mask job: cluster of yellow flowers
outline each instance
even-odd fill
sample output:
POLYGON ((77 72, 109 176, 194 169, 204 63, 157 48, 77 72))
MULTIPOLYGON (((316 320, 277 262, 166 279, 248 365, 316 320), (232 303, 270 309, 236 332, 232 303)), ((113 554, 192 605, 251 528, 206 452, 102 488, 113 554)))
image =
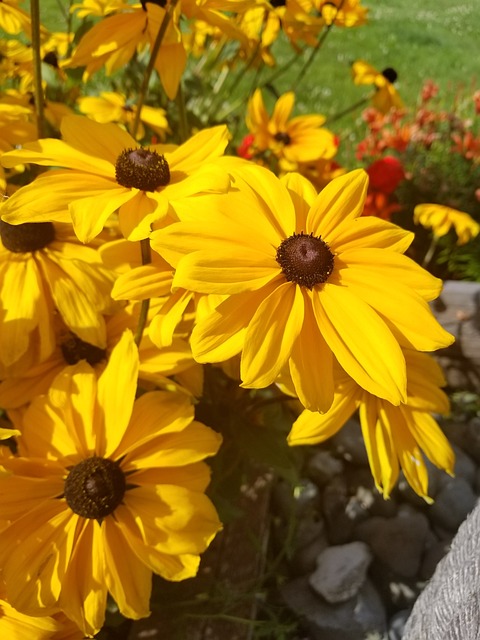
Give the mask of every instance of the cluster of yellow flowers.
MULTIPOLYGON (((205 459, 218 453, 222 435, 195 419, 195 403, 201 395, 204 364, 232 365, 242 389, 278 388, 303 406, 287 440, 292 445, 321 442, 334 434, 357 409, 377 489, 388 497, 402 469, 413 489, 428 501, 428 479, 423 453, 436 465, 452 474, 454 453, 431 414, 449 412, 442 371, 429 353, 449 345, 454 339, 436 321, 427 303, 439 295, 442 283, 404 255, 414 235, 382 219, 361 216, 369 182, 364 170, 338 171, 332 162, 337 144, 319 114, 290 119, 295 94, 282 95, 269 118, 259 89, 252 94, 248 109, 252 154, 264 159, 267 151, 277 159, 278 175, 261 163, 225 154, 231 136, 224 125, 202 128, 180 144, 168 142, 171 129, 164 109, 132 107, 117 92, 78 96, 77 112, 47 99, 44 116, 57 136, 39 137, 30 92, 34 78, 31 48, 20 65, 12 55, 2 57, 1 77, 18 83, 0 97, 4 199, 0 209, 0 404, 13 426, 0 431, 15 447, 1 447, 0 504, 1 634, 21 623, 31 638, 78 638, 97 633, 103 625, 108 592, 124 616, 135 619, 148 616, 152 572, 172 581, 195 576, 201 555, 221 527, 215 507, 205 493, 211 475, 205 459), (28 166, 37 177, 27 182, 28 166)), ((64 57, 56 70, 84 67, 84 80, 102 68, 109 75, 149 49, 163 89, 171 100, 177 95, 188 57, 235 40, 237 57, 253 64, 273 64, 270 46, 281 28, 294 47, 303 42, 315 47, 322 29, 365 23, 366 9, 356 0, 288 0, 279 6, 259 0, 186 0, 129 4, 120 0, 87 0, 72 7, 78 16, 97 19, 71 52, 71 36, 40 31, 44 60, 54 51, 64 57)), ((12 0, 0 2, 0 25, 10 34, 32 35, 30 17, 12 0)), ((371 73, 372 83, 396 99, 387 78, 361 65, 357 73, 371 73)), ((21 42, 11 39, 0 42, 1 47, 23 55, 21 42)))

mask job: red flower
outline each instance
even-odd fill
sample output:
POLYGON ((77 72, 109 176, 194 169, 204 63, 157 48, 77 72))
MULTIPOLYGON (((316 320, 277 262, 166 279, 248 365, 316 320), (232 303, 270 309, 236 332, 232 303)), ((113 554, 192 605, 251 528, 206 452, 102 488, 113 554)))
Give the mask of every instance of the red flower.
POLYGON ((237 155, 241 157, 246 159, 250 159, 253 157, 254 153, 253 147, 252 147, 255 135, 251 134, 247 134, 242 141, 237 149, 237 155))
POLYGON ((391 194, 395 191, 399 184, 405 177, 405 173, 401 162, 396 158, 392 156, 387 156, 374 162, 366 169, 370 179, 370 189, 373 191, 378 191, 387 195, 391 194))

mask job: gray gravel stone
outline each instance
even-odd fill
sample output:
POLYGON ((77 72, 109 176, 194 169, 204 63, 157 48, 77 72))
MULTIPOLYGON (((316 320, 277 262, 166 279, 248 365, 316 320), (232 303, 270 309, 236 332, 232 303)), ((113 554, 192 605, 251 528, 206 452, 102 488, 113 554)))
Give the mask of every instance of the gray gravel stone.
POLYGON ((342 457, 346 460, 355 464, 364 466, 368 466, 368 458, 359 422, 353 419, 349 419, 345 424, 330 440, 333 452, 342 457))
POLYGON ((311 589, 307 577, 302 577, 289 582, 281 588, 282 597, 289 608, 299 617, 309 634, 309 640, 362 640, 369 637, 382 639, 387 637, 387 630, 385 609, 377 592, 371 582, 367 580, 356 596, 342 603, 334 604, 328 603, 311 589))
POLYGON ((344 470, 344 465, 342 461, 333 455, 330 451, 324 450, 318 450, 312 455, 308 461, 306 469, 306 474, 321 488, 335 476, 341 474, 344 470))
POLYGON ((317 569, 311 574, 309 581, 312 588, 327 601, 331 603, 343 602, 355 596, 366 580, 367 571, 372 559, 372 555, 368 546, 364 543, 358 541, 343 545, 331 546, 322 551, 317 558, 317 569))
POLYGON ((450 478, 439 491, 433 504, 429 509, 429 516, 433 522, 451 531, 456 531, 465 518, 473 509, 477 501, 477 497, 469 483, 462 477, 450 478))
POLYGON ((422 555, 429 530, 428 518, 422 513, 407 505, 402 505, 399 509, 397 514, 394 518, 373 517, 357 526, 355 530, 355 536, 369 545, 373 553, 380 562, 400 576, 409 577, 415 576, 419 569, 422 555))

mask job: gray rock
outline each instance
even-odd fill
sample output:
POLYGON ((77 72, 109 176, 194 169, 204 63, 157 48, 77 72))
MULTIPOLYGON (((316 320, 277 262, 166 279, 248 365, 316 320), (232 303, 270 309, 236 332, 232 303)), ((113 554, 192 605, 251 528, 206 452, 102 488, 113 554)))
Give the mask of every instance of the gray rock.
POLYGON ((368 568, 372 559, 372 555, 368 546, 364 543, 358 541, 343 545, 331 546, 322 551, 317 558, 317 569, 310 575, 309 582, 313 589, 331 603, 343 602, 355 596, 365 582, 368 568))
POLYGON ((420 569, 419 575, 422 580, 427 580, 431 578, 435 570, 437 565, 450 549, 451 539, 448 539, 438 540, 426 550, 420 569))
POLYGON ((397 514, 394 518, 373 517, 357 526, 355 530, 355 536, 369 545, 376 558, 384 565, 399 575, 405 577, 412 577, 416 575, 419 569, 422 555, 429 530, 428 518, 422 513, 407 505, 402 505, 399 509, 397 514))
MULTIPOLYGON (((457 446, 453 446, 456 459, 455 458, 454 474, 456 478, 464 478, 473 488, 475 481, 477 466, 472 458, 460 448, 457 446)), ((446 474, 442 475, 443 483, 450 477, 446 474)))
POLYGON ((293 544, 293 552, 289 563, 290 569, 293 575, 304 575, 310 573, 315 570, 317 557, 329 544, 327 538, 325 524, 322 518, 316 518, 306 517, 301 519, 295 532, 293 544))
POLYGON ((368 466, 368 458, 359 422, 353 419, 349 419, 345 424, 330 440, 331 445, 336 454, 342 457, 346 460, 355 464, 364 466, 368 466))
POLYGON ((428 512, 430 517, 433 522, 451 531, 456 531, 467 516, 473 509, 477 501, 477 497, 469 483, 463 477, 457 478, 450 478, 440 490, 436 497, 435 501, 429 508, 428 512))
POLYGON ((395 613, 392 617, 389 622, 388 629, 388 640, 401 640, 404 632, 405 626, 410 614, 410 609, 404 609, 395 613))
POLYGON ((285 480, 279 480, 275 485, 272 491, 272 501, 273 509, 282 517, 286 520, 293 516, 298 517, 302 517, 309 513, 317 512, 320 505, 320 492, 317 486, 309 480, 303 479, 299 484, 294 487, 285 480))
POLYGON ((347 484, 345 477, 343 475, 334 477, 324 488, 322 498, 322 511, 326 521, 329 540, 333 544, 342 544, 350 541, 353 528, 355 523, 353 519, 347 515, 346 509, 349 499, 347 484))
POLYGON ((307 475, 320 487, 324 486, 329 481, 335 476, 341 474, 344 469, 344 463, 327 450, 318 450, 312 455, 308 461, 306 471, 307 475))
POLYGON ((480 283, 464 281, 445 281, 443 287, 440 299, 432 303, 432 309, 438 320, 456 339, 453 345, 436 353, 441 360, 449 386, 462 389, 480 390, 480 283))
POLYGON ((367 580, 356 596, 343 603, 335 604, 328 603, 314 592, 309 585, 308 578, 303 577, 293 580, 282 587, 281 594, 286 604, 300 619, 308 631, 310 640, 359 640, 370 637, 382 639, 386 637, 387 630, 385 610, 378 594, 371 582, 367 580))

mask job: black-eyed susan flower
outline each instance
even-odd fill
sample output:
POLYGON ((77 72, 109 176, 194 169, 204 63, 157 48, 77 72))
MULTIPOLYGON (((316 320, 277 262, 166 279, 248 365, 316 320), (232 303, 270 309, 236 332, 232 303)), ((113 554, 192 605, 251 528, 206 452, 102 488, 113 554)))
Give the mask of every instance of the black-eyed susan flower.
POLYGON ((426 228, 431 228, 435 237, 441 237, 445 235, 453 228, 458 237, 457 241, 457 245, 461 245, 465 244, 477 236, 480 231, 480 224, 473 219, 469 214, 444 205, 432 203, 425 203, 416 206, 414 210, 414 222, 421 225, 426 228))
MULTIPOLYGON (((148 45, 153 46, 168 10, 159 3, 144 1, 140 4, 130 5, 124 4, 119 7, 119 12, 106 17, 96 24, 82 37, 67 66, 76 67, 85 66, 83 77, 84 81, 101 68, 108 75, 125 66, 137 52, 141 52, 148 45)), ((173 13, 173 17, 168 23, 155 63, 155 67, 168 99, 174 99, 185 67, 187 58, 182 39, 182 35, 178 26, 180 10, 177 6, 173 13)))
MULTIPOLYGON (((54 380, 65 368, 84 360, 89 363, 97 375, 101 375, 107 363, 110 354, 126 329, 135 331, 139 321, 139 304, 130 304, 105 317, 106 337, 106 346, 102 348, 83 340, 62 324, 56 332, 56 346, 51 356, 38 364, 34 364, 25 371, 21 371, 19 376, 6 376, 0 383, 0 407, 6 410, 18 409, 33 401, 35 397, 46 393, 54 380)), ((197 370, 197 377, 201 379, 201 366, 194 361, 187 339, 172 334, 169 345, 158 348, 149 337, 150 317, 139 346, 139 387, 148 388, 154 386, 186 392, 181 386, 181 381, 173 381, 172 376, 182 376, 185 372, 193 369, 197 370)), ((151 303, 150 316, 154 317, 157 312, 156 305, 151 303)), ((195 395, 200 395, 196 386, 195 395)))
POLYGON ((403 102, 394 85, 398 77, 397 73, 393 68, 389 67, 380 72, 368 63, 362 60, 357 60, 352 65, 352 74, 354 83, 358 85, 372 85, 376 88, 372 96, 372 103, 374 107, 384 114, 389 112, 393 108, 403 108, 403 102))
POLYGON ((282 95, 275 104, 272 115, 269 116, 264 103, 261 90, 257 89, 249 101, 246 122, 248 127, 254 138, 252 146, 256 153, 269 151, 280 160, 297 163, 314 161, 322 157, 331 157, 335 154, 337 146, 334 135, 322 126, 325 121, 325 117, 321 115, 307 115, 290 118, 294 106, 295 96, 293 92, 288 92, 282 95))
POLYGON ((452 343, 454 339, 435 320, 426 301, 438 295, 442 283, 403 254, 414 235, 383 220, 361 217, 368 181, 366 173, 360 169, 334 179, 318 194, 309 182, 296 173, 279 180, 272 172, 250 164, 236 181, 237 190, 224 197, 206 197, 201 222, 181 222, 152 233, 152 245, 176 269, 172 285, 195 291, 228 296, 210 315, 197 323, 192 332, 191 343, 194 356, 199 362, 221 362, 241 352, 241 375, 244 387, 260 388, 272 384, 284 367, 289 367, 297 395, 307 408, 324 411, 331 406, 334 391, 333 354, 344 369, 362 388, 397 405, 406 399, 406 368, 401 346, 431 351, 452 343))
POLYGON ((104 349, 106 339, 104 315, 115 307, 110 295, 115 275, 103 265, 95 248, 83 246, 74 235, 70 225, 48 222, 12 225, 0 220, 0 362, 2 375, 19 375, 35 364, 49 358, 55 347, 55 327, 57 313, 69 329, 82 340, 104 349))
POLYGON ((151 145, 144 149, 122 128, 113 124, 100 124, 82 116, 71 116, 63 118, 61 128, 63 140, 43 139, 2 155, 2 165, 11 167, 21 163, 31 163, 65 168, 44 173, 29 185, 21 188, 6 202, 2 211, 3 219, 13 224, 28 221, 72 221, 76 235, 83 242, 88 242, 98 235, 112 214, 117 211, 121 233, 131 241, 148 237, 152 223, 163 218, 175 208, 175 201, 185 200, 202 193, 227 191, 230 183, 227 167, 237 159, 220 158, 229 140, 228 129, 222 125, 200 131, 181 145, 151 145))
POLYGON ((0 26, 3 31, 11 35, 16 35, 24 33, 29 36, 31 35, 31 23, 30 16, 18 5, 20 4, 19 0, 3 0, 0 3, 0 26))
POLYGON ((107 366, 99 379, 85 361, 75 365, 56 379, 48 395, 37 398, 23 416, 17 456, 3 457, 2 464, 7 473, 0 477, 0 517, 12 523, 0 533, 0 559, 8 600, 15 609, 28 615, 47 615, 59 608, 87 634, 92 635, 99 631, 104 621, 107 593, 111 594, 124 616, 136 619, 148 616, 152 571, 169 580, 181 580, 196 575, 200 556, 221 526, 213 505, 204 493, 209 480, 209 470, 203 459, 217 452, 221 436, 193 419, 193 406, 186 395, 163 391, 147 392, 136 400, 138 353, 131 333, 127 332, 112 352, 107 366))
POLYGON ((344 374, 338 375, 334 401, 329 411, 324 414, 304 410, 294 423, 288 438, 289 445, 317 444, 333 436, 358 409, 362 431, 370 466, 377 489, 387 498, 395 485, 401 468, 408 482, 416 493, 428 501, 428 474, 424 454, 435 466, 453 475, 454 453, 444 434, 431 413, 448 414, 450 410, 448 397, 440 387, 446 383, 441 369, 435 360, 427 354, 406 350, 405 355, 407 366, 407 401, 398 407, 367 392, 344 374))

